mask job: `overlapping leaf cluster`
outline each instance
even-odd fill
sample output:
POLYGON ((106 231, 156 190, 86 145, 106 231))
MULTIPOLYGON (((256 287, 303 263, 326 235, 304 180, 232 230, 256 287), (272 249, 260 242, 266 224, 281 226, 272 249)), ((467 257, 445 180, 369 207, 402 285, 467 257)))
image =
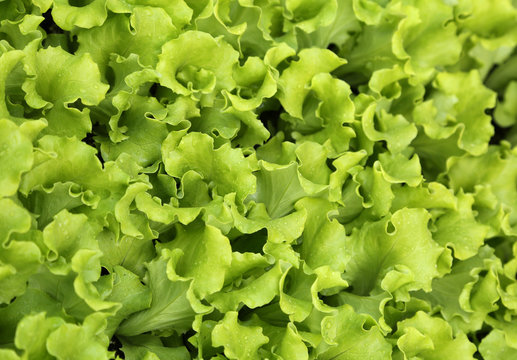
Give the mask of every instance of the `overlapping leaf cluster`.
POLYGON ((0 359, 327 359, 517 359, 517 139, 517 2, 513 0, 0 0, 0 359))

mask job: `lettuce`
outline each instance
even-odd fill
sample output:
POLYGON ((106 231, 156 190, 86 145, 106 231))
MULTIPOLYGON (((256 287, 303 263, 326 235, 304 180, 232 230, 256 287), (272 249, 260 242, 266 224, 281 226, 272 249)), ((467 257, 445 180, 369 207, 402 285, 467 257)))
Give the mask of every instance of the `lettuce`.
POLYGON ((510 0, 151 0, 0 0, 0 359, 14 359, 148 359, 300 359, 343 360, 376 359, 508 359, 517 357, 517 2, 510 0))

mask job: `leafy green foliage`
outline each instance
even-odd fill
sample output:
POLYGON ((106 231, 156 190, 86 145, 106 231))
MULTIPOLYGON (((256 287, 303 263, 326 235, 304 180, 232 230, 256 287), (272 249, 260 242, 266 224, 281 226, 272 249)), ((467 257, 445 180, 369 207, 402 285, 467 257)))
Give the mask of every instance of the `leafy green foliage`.
POLYGON ((0 359, 49 360, 289 359, 312 360, 514 359, 517 352, 517 1, 507 0, 0 0, 0 359))

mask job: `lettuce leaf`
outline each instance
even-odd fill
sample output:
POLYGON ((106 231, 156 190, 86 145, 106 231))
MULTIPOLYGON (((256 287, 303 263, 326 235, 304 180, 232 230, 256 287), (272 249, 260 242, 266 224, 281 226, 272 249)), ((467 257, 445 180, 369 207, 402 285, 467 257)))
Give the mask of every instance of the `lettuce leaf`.
POLYGON ((511 0, 0 0, 0 359, 303 359, 511 359, 517 351, 517 148, 517 1, 511 0))

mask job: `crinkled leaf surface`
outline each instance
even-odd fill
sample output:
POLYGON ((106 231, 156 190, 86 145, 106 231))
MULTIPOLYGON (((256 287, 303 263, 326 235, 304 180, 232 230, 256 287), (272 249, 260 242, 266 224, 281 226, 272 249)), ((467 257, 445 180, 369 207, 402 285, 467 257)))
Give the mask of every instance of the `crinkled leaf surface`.
POLYGON ((509 0, 0 0, 0 359, 117 360, 221 359, 332 360, 514 359, 517 349, 517 85, 517 1, 509 0))

